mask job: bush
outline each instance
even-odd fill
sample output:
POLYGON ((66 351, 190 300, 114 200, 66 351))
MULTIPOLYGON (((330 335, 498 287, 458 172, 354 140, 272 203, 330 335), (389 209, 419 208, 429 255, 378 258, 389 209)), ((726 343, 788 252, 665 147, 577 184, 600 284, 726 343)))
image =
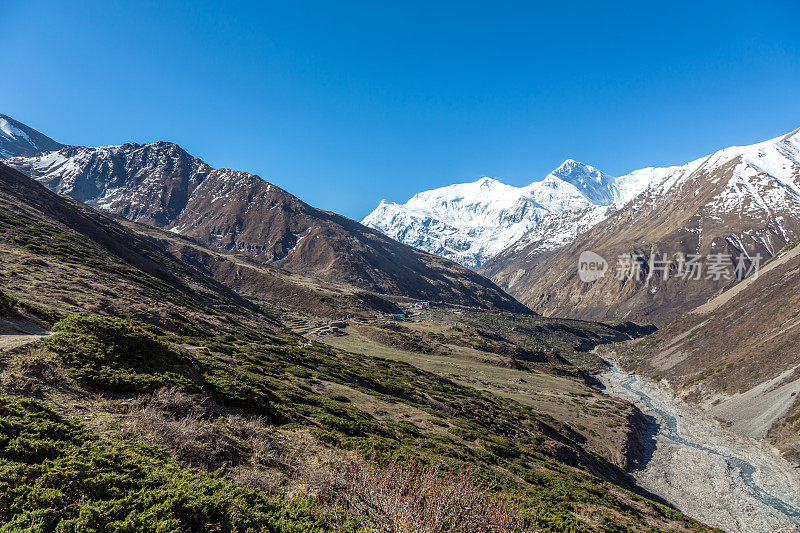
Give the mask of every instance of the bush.
POLYGON ((369 525, 381 530, 402 533, 436 533, 445 532, 474 533, 492 532, 501 533, 527 530, 514 507, 500 500, 491 491, 493 487, 483 484, 473 469, 454 470, 441 463, 425 466, 415 464, 405 465, 394 462, 381 470, 359 457, 344 465, 335 464, 317 472, 312 484, 318 489, 323 502, 343 508, 346 512, 366 517, 369 525))
MULTIPOLYGON (((188 394, 177 388, 161 388, 151 394, 141 396, 134 401, 126 414, 122 428, 122 435, 133 440, 144 442, 166 448, 184 464, 210 471, 240 466, 263 468, 277 468, 288 471, 293 464, 293 459, 287 451, 282 437, 275 427, 270 425, 262 418, 227 414, 210 398, 188 394)), ((264 482, 257 485, 264 487, 264 482)))
POLYGON ((0 290, 0 317, 17 314, 19 310, 40 320, 45 326, 50 327, 56 322, 61 319, 62 315, 54 311, 43 308, 37 305, 22 301, 0 290))
POLYGON ((179 365, 191 363, 189 357, 160 340, 137 324, 114 318, 75 314, 58 321, 53 328, 55 335, 42 341, 42 346, 57 354, 71 377, 81 383, 101 390, 117 392, 145 392, 169 385, 176 385, 191 389, 197 388, 185 373, 179 370, 179 365))
POLYGON ((238 486, 219 475, 183 468, 157 448, 94 435, 74 423, 64 419, 38 402, 9 397, 0 397, 0 520, 0 532, 24 531, 127 531, 150 532, 208 531, 231 532, 319 532, 329 530, 318 508, 307 500, 277 500, 255 491, 238 486))

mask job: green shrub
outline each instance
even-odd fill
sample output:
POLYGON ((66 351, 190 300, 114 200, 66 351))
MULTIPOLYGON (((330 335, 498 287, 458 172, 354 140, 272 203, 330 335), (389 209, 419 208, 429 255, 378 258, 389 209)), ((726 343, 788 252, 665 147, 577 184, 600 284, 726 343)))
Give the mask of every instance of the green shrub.
POLYGON ((347 397, 348 396, 338 394, 335 394, 328 396, 329 399, 340 402, 345 403, 350 403, 351 400, 347 397))
POLYGON ((196 386, 179 367, 191 363, 188 356, 170 346, 136 324, 121 319, 75 314, 58 321, 53 328, 55 335, 42 341, 43 346, 57 354, 72 378, 85 385, 106 391, 119 392, 145 392, 169 385, 178 385, 190 390, 196 390, 196 386))
POLYGON ((11 296, 0 290, 0 317, 6 316, 18 309, 41 320, 46 326, 50 327, 56 322, 61 319, 63 315, 54 311, 43 308, 37 305, 28 303, 11 296))
POLYGON ((320 511, 308 500, 278 500, 234 484, 220 475, 183 468, 158 448, 94 435, 72 422, 64 419, 38 402, 10 397, 0 397, 0 523, 0 532, 25 531, 37 532, 52 531, 77 532, 91 531, 146 532, 215 531, 224 532, 319 532, 329 530, 320 511))

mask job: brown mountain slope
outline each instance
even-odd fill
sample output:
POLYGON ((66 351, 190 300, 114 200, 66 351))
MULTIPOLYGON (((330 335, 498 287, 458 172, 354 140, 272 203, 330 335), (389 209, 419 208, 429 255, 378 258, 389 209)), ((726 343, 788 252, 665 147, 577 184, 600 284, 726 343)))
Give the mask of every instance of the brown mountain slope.
POLYGON ((78 310, 95 311, 143 320, 158 318, 161 327, 171 327, 169 313, 159 314, 156 310, 163 309, 168 300, 174 312, 196 317, 201 322, 213 322, 217 314, 212 308, 224 309, 230 312, 248 312, 255 307, 226 287, 203 275, 152 243, 81 203, 55 194, 23 174, 0 163, 0 237, 3 247, 0 263, 5 289, 19 297, 36 300, 54 309, 74 312, 78 310))
POLYGON ((702 304, 729 283, 730 279, 714 276, 707 268, 710 254, 726 254, 727 274, 731 276, 738 256, 745 254, 748 258, 744 263, 745 271, 751 266, 750 257, 759 254, 766 259, 800 236, 800 135, 794 133, 753 146, 729 148, 683 166, 649 170, 658 178, 652 186, 606 219, 577 237, 571 244, 549 252, 535 253, 536 241, 518 250, 514 245, 479 269, 533 310, 548 316, 555 314, 595 320, 624 319, 666 324, 680 313, 702 304), (609 270, 603 278, 590 283, 580 281, 578 274, 578 258, 583 251, 593 251, 609 262, 609 270), (680 253, 686 258, 699 253, 705 266, 698 279, 682 279, 678 275, 680 253), (633 276, 615 276, 620 256, 638 256, 639 271, 633 276), (665 281, 662 270, 649 277, 651 260, 663 260, 665 255, 673 263, 665 281))
POLYGON ((133 222, 117 217, 118 222, 139 234, 149 238, 184 262, 194 267, 245 297, 273 308, 289 308, 311 314, 316 317, 337 318, 367 311, 392 314, 402 312, 398 306, 384 297, 347 284, 327 282, 313 276, 306 276, 258 261, 246 255, 213 250, 200 244, 194 239, 152 226, 133 222))
POLYGON ((697 402, 717 417, 730 422, 737 430, 754 437, 767 437, 800 463, 800 405, 797 401, 800 390, 800 262, 800 246, 795 244, 775 256, 761 271, 757 278, 752 276, 733 286, 705 304, 681 316, 666 328, 631 345, 623 354, 626 362, 646 374, 663 378, 685 398, 697 402))
POLYGON ((369 291, 464 305, 524 312, 529 311, 487 279, 450 261, 413 249, 345 217, 311 207, 287 192, 251 174, 227 169, 213 169, 172 143, 154 143, 145 145, 131 144, 97 148, 69 147, 31 157, 18 157, 7 160, 9 164, 43 183, 49 188, 128 219, 155 225, 193 238, 202 244, 221 251, 240 252, 265 263, 303 274, 312 274, 330 281, 347 283, 369 291))

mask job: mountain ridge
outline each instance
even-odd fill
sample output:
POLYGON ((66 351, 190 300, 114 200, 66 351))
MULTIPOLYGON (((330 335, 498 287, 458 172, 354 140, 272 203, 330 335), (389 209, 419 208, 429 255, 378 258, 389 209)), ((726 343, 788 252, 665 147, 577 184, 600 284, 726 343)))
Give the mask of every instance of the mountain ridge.
POLYGON ((55 151, 5 159, 6 163, 39 181, 51 189, 107 212, 189 236, 217 250, 243 254, 260 261, 302 274, 317 276, 329 281, 347 283, 368 291, 475 307, 493 308, 524 313, 530 311, 486 278, 450 261, 415 250, 345 217, 314 208, 284 190, 249 173, 227 169, 214 169, 173 142, 157 142, 145 144, 132 143, 100 147, 63 146, 55 151))
POLYGON ((404 204, 400 204, 384 200, 361 222, 400 241, 423 250, 452 259, 471 268, 477 268, 515 242, 549 216, 624 203, 646 186, 647 182, 634 173, 619 178, 615 178, 589 165, 568 159, 542 179, 523 187, 515 187, 493 178, 483 177, 474 182, 456 184, 418 193, 404 204))
POLYGON ((10 157, 13 155, 34 155, 39 152, 56 150, 64 146, 32 128, 6 115, 0 114, 0 158, 10 157))
POLYGON ((665 324, 679 314, 703 303, 724 286, 727 280, 702 278, 690 286, 674 277, 676 265, 672 265, 671 275, 665 283, 648 277, 650 259, 664 255, 719 254, 734 257, 745 254, 748 267, 757 253, 765 260, 800 237, 800 140, 796 131, 751 145, 724 148, 679 167, 643 169, 653 177, 651 185, 632 200, 560 248, 545 251, 534 231, 517 246, 500 254, 480 270, 536 310, 548 314, 556 313, 585 318, 644 320, 665 324), (577 257, 586 249, 598 253, 614 266, 620 256, 635 255, 641 268, 635 279, 616 280, 613 273, 591 284, 581 282, 577 275, 577 257))

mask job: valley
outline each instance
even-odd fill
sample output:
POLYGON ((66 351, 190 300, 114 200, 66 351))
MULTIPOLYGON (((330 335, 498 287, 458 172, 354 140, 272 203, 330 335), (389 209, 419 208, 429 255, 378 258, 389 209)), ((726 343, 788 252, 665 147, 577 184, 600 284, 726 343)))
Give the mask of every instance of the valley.
MULTIPOLYGON (((796 274, 800 248, 792 246, 794 193, 773 194, 787 218, 724 246, 770 256, 759 276, 701 284, 689 297, 671 280, 643 290, 639 278, 621 284, 609 277, 576 291, 567 262, 574 249, 609 237, 615 250, 646 225, 639 218, 654 195, 659 197, 651 238, 668 239, 687 211, 680 182, 715 184, 743 176, 755 152, 792 159, 796 153, 796 133, 750 148, 723 151, 687 166, 642 170, 617 179, 571 159, 531 188, 515 189, 489 179, 420 194, 404 206, 385 206, 411 216, 435 214, 471 236, 476 243, 449 240, 463 255, 415 242, 417 250, 349 219, 316 209, 255 175, 210 167, 171 142, 94 147, 65 146, 5 116, 8 131, 23 133, 4 144, 10 166, 0 163, 0 320, 0 419, 38 444, 49 430, 63 436, 51 453, 52 460, 72 462, 83 453, 67 435, 73 430, 92 443, 89 456, 117 455, 102 474, 116 480, 127 461, 151 462, 152 469, 136 475, 183 502, 190 477, 207 513, 198 523, 184 507, 158 511, 157 523, 214 524, 220 528, 279 527, 279 531, 389 529, 402 522, 415 532, 419 517, 446 502, 452 513, 425 531, 766 531, 798 528, 798 387, 796 274), (480 274, 446 259, 450 256, 491 276, 535 309, 531 309, 480 274), (547 289, 532 301, 528 279, 547 289), (237 511, 249 505, 261 509, 255 518, 237 511), (162 475, 170 470, 183 485, 173 486, 162 475), (501 191, 501 202, 485 201, 493 192, 501 191), (220 489, 224 502, 209 496, 220 489)), ((33 515, 56 512, 36 482, 24 487, 24 501, 9 493, 4 519, 30 525, 33 515)), ((138 521, 150 511, 145 485, 132 484, 125 496, 102 494, 86 505, 128 509, 138 521)), ((17 470, 34 456, 0 439, 17 470)), ((763 213, 754 207, 736 226, 746 232, 760 224, 763 213)), ((57 483, 46 486, 68 501, 82 493, 57 483)), ((721 240, 697 233, 697 245, 716 247, 721 240)), ((88 527, 91 522, 78 512, 69 519, 88 527)), ((789 180, 784 166, 768 178, 789 180)), ((91 468, 80 463, 76 476, 88 476, 91 468)), ((702 208, 719 186, 695 202, 702 208)), ((124 525, 124 512, 107 519, 124 525)))
POLYGON ((425 312, 403 321, 374 320, 369 324, 354 323, 342 329, 339 335, 310 334, 310 338, 337 348, 405 363, 463 385, 513 400, 575 429, 577 438, 589 449, 624 469, 630 469, 641 462, 642 444, 636 437, 635 427, 644 423, 640 413, 624 403, 616 402, 599 393, 589 375, 580 371, 566 359, 575 360, 589 355, 576 349, 583 342, 589 345, 629 336, 602 325, 564 321, 507 316, 508 328, 533 327, 551 329, 550 338, 539 336, 533 338, 535 346, 515 343, 507 339, 497 340, 502 329, 493 329, 495 340, 491 345, 479 335, 486 332, 475 323, 488 318, 479 313, 444 308, 438 312, 425 312), (580 339, 572 338, 565 328, 579 329, 580 339))
POLYGON ((39 0, 3 5, 3 82, 0 93, 0 533, 800 533, 800 109, 794 92, 800 81, 800 2, 503 2, 66 2, 39 0))
POLYGON ((224 254, 185 237, 109 217, 73 199, 56 194, 21 173, 0 164, 0 267, 5 279, 0 296, 0 313, 13 327, 0 354, 0 456, 8 467, 0 470, 0 478, 19 489, 0 492, 0 519, 21 529, 46 514, 54 524, 68 519, 83 529, 96 524, 181 524, 184 529, 269 527, 278 531, 356 531, 360 527, 394 527, 399 508, 429 509, 448 501, 447 526, 466 531, 607 531, 621 524, 632 530, 711 531, 709 527, 681 513, 632 481, 625 469, 642 461, 642 447, 634 430, 642 419, 631 403, 602 396, 588 370, 599 363, 587 350, 600 344, 631 339, 651 330, 631 324, 606 325, 392 296, 281 269, 244 255, 224 254), (43 456, 56 468, 69 468, 72 485, 33 465, 43 456), (99 477, 115 491, 87 491, 83 488, 99 477), (376 514, 375 498, 401 506, 376 514), (30 337, 26 322, 49 334, 30 337), (402 483, 427 486, 408 492, 402 483), (100 520, 89 509, 106 508, 100 520))

